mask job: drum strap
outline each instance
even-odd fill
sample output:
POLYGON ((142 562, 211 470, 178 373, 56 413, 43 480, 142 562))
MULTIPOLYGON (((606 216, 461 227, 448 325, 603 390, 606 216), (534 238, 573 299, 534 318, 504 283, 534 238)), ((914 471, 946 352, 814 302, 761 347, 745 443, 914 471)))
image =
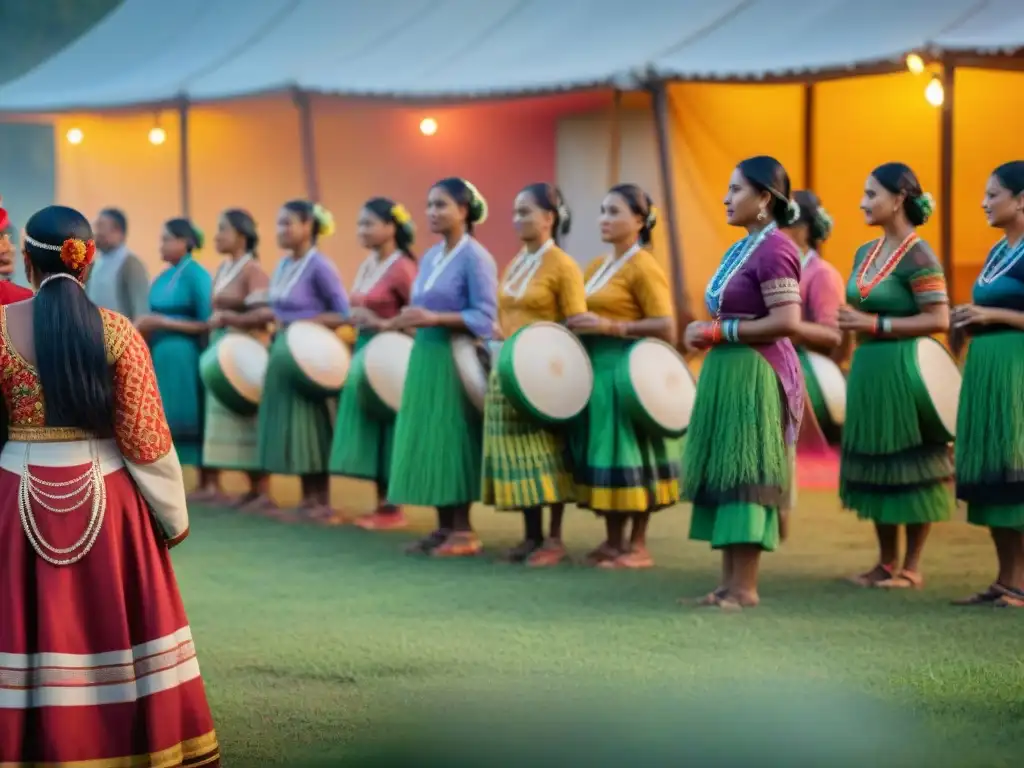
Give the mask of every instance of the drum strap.
POLYGON ((585 284, 585 295, 590 296, 595 294, 605 287, 615 274, 634 256, 643 248, 638 242, 618 258, 608 257, 585 284))

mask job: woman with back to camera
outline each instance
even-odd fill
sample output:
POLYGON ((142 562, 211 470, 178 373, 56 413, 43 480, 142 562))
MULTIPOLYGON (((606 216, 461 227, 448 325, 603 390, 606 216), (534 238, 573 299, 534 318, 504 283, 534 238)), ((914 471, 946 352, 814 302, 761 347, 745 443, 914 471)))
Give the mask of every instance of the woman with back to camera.
MULTIPOLYGON (((272 275, 269 288, 269 307, 252 312, 253 319, 276 324, 258 415, 258 457, 260 469, 266 474, 296 475, 302 479, 302 499, 296 513, 311 519, 330 517, 328 464, 332 438, 332 414, 327 400, 312 400, 296 389, 291 373, 294 364, 288 349, 284 332, 290 323, 303 319, 335 330, 345 323, 349 310, 348 299, 336 267, 317 247, 320 239, 334 233, 333 216, 321 206, 305 200, 294 200, 285 203, 280 210, 277 223, 277 244, 287 252, 272 275)), ((276 507, 265 490, 244 509, 275 513, 276 507)))
POLYGON ((10 237, 10 220, 7 212, 2 206, 2 197, 0 197, 0 304, 7 304, 31 298, 34 293, 29 289, 15 284, 11 279, 15 271, 15 249, 10 237))
POLYGON ((36 213, 26 225, 23 248, 28 278, 38 291, 36 298, 0 309, 0 393, 8 427, 0 459, 0 669, 5 704, 0 707, 0 765, 220 765, 219 747, 168 550, 189 534, 182 468, 175 453, 147 345, 126 317, 93 305, 80 282, 96 251, 89 223, 77 210, 53 205, 36 213))
MULTIPOLYGON (((819 247, 831 234, 832 220, 814 193, 808 190, 794 192, 793 199, 799 208, 799 218, 782 230, 795 242, 801 256, 801 288, 802 319, 793 340, 796 345, 805 379, 815 376, 807 352, 817 353, 840 364, 849 352, 845 343, 850 337, 839 330, 838 323, 839 308, 845 303, 845 286, 841 272, 819 255, 819 247)), ((818 423, 812 405, 811 398, 807 395, 798 440, 798 450, 816 454, 830 453, 829 440, 818 423)))
MULTIPOLYGON (((193 252, 203 248, 203 236, 188 219, 176 218, 165 223, 160 249, 161 258, 171 265, 154 280, 149 293, 150 313, 136 320, 136 326, 149 343, 159 386, 178 455, 183 464, 201 468, 202 462, 204 388, 199 375, 199 357, 206 345, 209 328, 208 323, 212 310, 212 281, 206 269, 193 259, 193 252)), ((210 480, 201 472, 200 488, 210 480)))
MULTIPOLYGON (((573 499, 572 474, 566 464, 563 437, 520 414, 502 392, 496 365, 492 369, 486 398, 483 455, 483 502, 501 510, 520 511, 524 517, 525 539, 507 554, 508 560, 538 567, 554 566, 567 557, 561 534, 564 505, 573 499), (550 536, 544 536, 543 508, 546 504, 551 510, 550 536)), ((523 189, 514 201, 514 223, 524 247, 507 268, 498 291, 498 321, 495 335, 507 339, 522 327, 541 321, 564 323, 588 311, 582 273, 575 261, 559 247, 558 237, 569 231, 570 215, 559 190, 549 183, 534 183, 523 189)))
POLYGON ((998 558, 998 574, 991 586, 957 604, 1024 608, 1024 400, 1021 389, 1024 378, 1024 161, 1017 160, 995 168, 986 185, 983 205, 989 224, 1005 233, 991 250, 973 289, 972 303, 955 308, 951 319, 957 331, 971 334, 959 404, 955 456, 957 497, 967 503, 968 522, 989 528, 998 558))
POLYGON ((578 505, 605 518, 606 540, 588 555, 589 564, 608 569, 636 569, 652 567, 653 561, 647 547, 647 531, 651 514, 679 501, 680 451, 678 440, 652 437, 640 431, 620 404, 617 370, 635 339, 649 337, 675 342, 673 309, 666 274, 650 251, 651 231, 658 217, 648 194, 635 184, 621 184, 611 188, 603 200, 599 219, 602 241, 612 246, 612 254, 595 259, 584 272, 587 312, 573 316, 567 325, 579 334, 589 353, 594 373, 593 392, 584 413, 571 430, 569 440, 578 505), (628 540, 625 529, 632 524, 628 540))
POLYGON ((408 304, 416 272, 416 259, 411 249, 415 235, 413 220, 405 207, 387 198, 375 197, 365 203, 359 215, 357 231, 361 246, 372 251, 359 268, 350 298, 353 322, 359 331, 348 377, 340 399, 330 458, 330 471, 334 475, 373 481, 376 485, 377 507, 373 513, 357 518, 354 524, 368 530, 392 530, 405 527, 406 521, 401 508, 387 502, 395 421, 369 412, 361 401, 360 390, 365 375, 362 351, 368 342, 408 304))
POLYGON ((685 447, 683 467, 684 497, 693 503, 690 539, 708 542, 722 553, 722 577, 719 586, 697 603, 732 611, 757 605, 761 553, 774 551, 785 534, 785 521, 793 479, 791 456, 803 411, 803 383, 796 351, 789 338, 801 327, 800 256, 793 242, 778 229, 797 220, 799 213, 790 196, 790 180, 783 166, 773 157, 757 156, 741 161, 733 172, 724 201, 729 224, 747 229, 747 236, 729 248, 706 289, 705 300, 713 321, 691 323, 686 332, 687 347, 709 350, 703 364, 685 447))
MULTIPOLYGON (((215 345, 228 334, 239 333, 250 335, 265 344, 266 320, 256 314, 256 310, 266 308, 268 300, 268 278, 258 261, 259 238, 254 220, 248 212, 240 209, 228 209, 221 214, 215 239, 216 250, 223 258, 213 279, 210 345, 215 345)), ((257 454, 257 420, 255 416, 240 415, 224 405, 208 390, 205 399, 205 424, 203 432, 203 466, 205 481, 199 490, 190 497, 190 501, 244 505, 266 492, 267 479, 261 470, 257 454), (251 490, 235 500, 225 496, 220 484, 221 471, 237 471, 247 473, 251 490)))
POLYGON ((879 547, 878 565, 851 580, 860 587, 919 588, 924 584, 919 565, 931 524, 949 520, 954 502, 949 485, 954 473, 947 441, 932 439, 922 433, 914 385, 908 371, 916 366, 916 340, 949 330, 948 297, 942 267, 931 248, 918 236, 915 228, 926 222, 934 208, 930 195, 924 194, 914 172, 903 163, 887 163, 876 168, 867 179, 861 206, 868 224, 882 228, 882 237, 861 247, 855 254, 853 272, 847 284, 847 305, 840 312, 840 329, 858 334, 858 344, 849 370, 846 421, 842 436, 840 495, 844 507, 873 522, 879 547), (901 566, 899 559, 899 527, 906 527, 906 552, 901 566))
POLYGON ((471 183, 455 176, 437 182, 428 193, 427 215, 431 231, 444 239, 423 255, 410 303, 388 325, 389 330, 417 329, 395 428, 389 502, 436 507, 438 528, 406 550, 411 554, 427 554, 437 557, 475 556, 482 550, 482 544, 470 525, 470 506, 481 495, 482 419, 465 394, 452 353, 452 336, 461 332, 485 341, 491 338, 496 318, 496 265, 491 255, 473 236, 474 228, 487 218, 487 202, 471 183))

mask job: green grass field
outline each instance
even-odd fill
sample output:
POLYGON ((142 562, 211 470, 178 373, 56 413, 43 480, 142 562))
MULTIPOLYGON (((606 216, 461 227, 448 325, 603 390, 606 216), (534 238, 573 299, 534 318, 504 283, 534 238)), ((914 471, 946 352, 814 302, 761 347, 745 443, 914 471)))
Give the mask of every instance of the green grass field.
MULTIPOLYGON (((409 558, 399 551, 411 534, 372 534, 350 527, 329 529, 284 524, 217 509, 193 509, 193 534, 174 557, 228 766, 342 766, 367 734, 387 732, 391 716, 428 706, 440 691, 464 684, 500 697, 526 679, 597 680, 633 688, 659 683, 685 691, 707 691, 725 683, 755 684, 781 680, 828 686, 861 695, 924 722, 944 764, 978 767, 1020 765, 1024 749, 1024 612, 950 607, 948 601, 988 585, 995 565, 986 533, 959 522, 938 528, 926 557, 927 588, 921 592, 861 591, 838 580, 874 563, 871 530, 840 510, 833 494, 802 494, 789 544, 765 560, 761 608, 736 615, 677 605, 679 596, 697 596, 714 586, 717 563, 713 552, 687 541, 688 510, 682 507, 660 513, 652 523, 652 547, 659 567, 643 573, 602 572, 573 566, 538 573, 484 559, 451 563, 409 558)), ((480 509, 475 520, 491 553, 516 542, 519 518, 480 509)), ((600 540, 600 523, 587 513, 569 513, 565 538, 578 556, 600 540)), ((430 525, 428 513, 412 513, 417 531, 430 525)))

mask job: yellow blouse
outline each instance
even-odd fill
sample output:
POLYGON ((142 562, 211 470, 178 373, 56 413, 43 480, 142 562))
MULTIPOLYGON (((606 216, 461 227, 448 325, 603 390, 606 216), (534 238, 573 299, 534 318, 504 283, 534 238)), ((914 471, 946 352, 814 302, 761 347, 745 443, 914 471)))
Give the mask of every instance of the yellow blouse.
POLYGON ((508 338, 523 326, 539 321, 564 322, 568 317, 586 312, 587 308, 582 271, 573 258, 556 246, 552 246, 542 255, 539 267, 533 270, 520 259, 513 260, 505 272, 498 289, 498 320, 503 336, 508 338))
MULTIPOLYGON (((652 254, 645 250, 640 250, 601 287, 587 297, 587 307, 590 312, 613 321, 630 322, 651 318, 672 317, 673 311, 670 290, 666 274, 652 254)), ((594 259, 585 271, 585 280, 589 280, 611 255, 594 259)))

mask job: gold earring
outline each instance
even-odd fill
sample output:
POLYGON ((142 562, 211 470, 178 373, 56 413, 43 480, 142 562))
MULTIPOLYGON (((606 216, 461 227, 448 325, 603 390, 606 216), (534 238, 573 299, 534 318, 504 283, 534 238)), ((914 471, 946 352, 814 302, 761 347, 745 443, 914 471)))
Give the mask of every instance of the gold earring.
POLYGON ((757 220, 760 222, 765 220, 768 217, 764 208, 761 208, 757 216, 757 220))

